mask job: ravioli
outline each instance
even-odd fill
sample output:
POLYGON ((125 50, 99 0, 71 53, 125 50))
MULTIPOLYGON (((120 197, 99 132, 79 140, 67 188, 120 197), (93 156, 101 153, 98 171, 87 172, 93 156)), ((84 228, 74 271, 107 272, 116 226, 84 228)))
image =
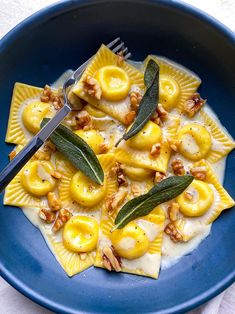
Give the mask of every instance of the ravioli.
POLYGON ((107 249, 107 247, 119 252, 119 259, 120 267, 119 271, 156 278, 158 277, 160 267, 161 253, 162 237, 164 226, 164 221, 165 217, 163 211, 159 208, 155 209, 152 213, 144 217, 138 219, 131 222, 122 229, 110 232, 114 225, 114 220, 117 213, 108 214, 106 207, 102 212, 102 216, 100 228, 100 233, 96 258, 95 262, 95 266, 105 268, 104 263, 104 253, 107 249))
POLYGON ((193 73, 187 70, 180 67, 173 62, 165 58, 149 55, 144 62, 145 67, 147 63, 151 59, 155 60, 158 64, 160 68, 159 85, 159 101, 167 111, 171 111, 172 109, 176 108, 183 112, 184 106, 186 100, 190 98, 195 92, 201 83, 200 78, 193 73))
POLYGON ((206 167, 206 179, 203 181, 198 180, 194 180, 192 184, 187 188, 185 192, 176 199, 180 207, 181 216, 174 224, 183 237, 184 241, 188 241, 192 238, 200 233, 203 227, 203 226, 211 224, 220 215, 223 210, 233 207, 235 203, 234 201, 223 187, 219 182, 211 167, 207 161, 201 159, 201 161, 194 163, 192 167, 206 167), (185 193, 188 193, 192 195, 192 199, 188 199, 185 193))
POLYGON ((179 118, 173 115, 169 115, 169 116, 162 128, 161 128, 153 122, 149 121, 143 129, 136 135, 126 142, 122 141, 119 145, 115 152, 115 156, 118 161, 124 164, 131 165, 135 167, 140 167, 150 169, 164 173, 166 173, 167 168, 169 159, 171 154, 170 143, 173 139, 178 128, 179 122, 179 118), (160 145, 160 150, 159 154, 155 154, 151 155, 151 151, 154 145, 160 145))
POLYGON ((60 181, 58 186, 59 194, 62 204, 66 208, 70 208, 77 211, 82 212, 100 212, 101 209, 104 203, 104 199, 117 191, 117 185, 116 178, 110 175, 109 174, 111 168, 115 166, 115 159, 113 154, 106 154, 102 155, 99 155, 98 158, 103 169, 105 174, 105 181, 104 186, 98 186, 90 181, 90 180, 83 175, 80 177, 80 172, 71 165, 68 161, 59 159, 56 161, 57 169, 64 175, 60 181), (82 190, 74 191, 73 184, 77 184, 78 180, 85 187, 87 187, 82 190), (71 188, 72 187, 73 191, 71 194, 71 188), (89 185, 91 186, 90 191, 89 190, 89 185), (86 191, 83 193, 84 189, 86 191), (80 195, 76 195, 80 193, 80 195))
POLYGON ((34 100, 38 101, 43 90, 42 88, 37 87, 28 85, 21 83, 15 83, 11 104, 9 119, 8 123, 8 127, 6 135, 6 142, 11 143, 24 145, 30 138, 30 133, 23 127, 21 115, 24 108, 26 104, 30 104, 34 100))
POLYGON ((191 122, 186 122, 182 124, 177 133, 176 138, 177 143, 179 151, 183 156, 189 160, 194 161, 205 159, 212 163, 216 162, 227 155, 235 146, 235 142, 226 134, 219 127, 215 121, 205 112, 202 109, 199 114, 200 120, 195 120, 191 122))
POLYGON ((4 198, 4 205, 8 205, 24 207, 24 206, 31 207, 38 207, 47 206, 47 201, 46 197, 49 192, 54 191, 56 186, 56 182, 51 175, 55 169, 52 163, 48 161, 30 160, 23 168, 15 177, 6 188, 4 198))
POLYGON ((209 162, 214 163, 216 162, 227 155, 231 150, 235 148, 235 143, 231 137, 226 134, 210 116, 203 110, 201 110, 200 113, 201 117, 204 121, 205 125, 210 132, 213 138, 212 143, 211 151, 209 153, 206 158, 209 162))
POLYGON ((87 67, 78 83, 73 88, 69 96, 76 94, 75 95, 82 99, 125 124, 125 117, 130 111, 130 103, 129 92, 132 90, 136 90, 143 92, 145 88, 143 78, 143 73, 138 70, 124 61, 119 63, 119 57, 110 50, 103 44, 87 67), (87 77, 95 78, 98 83, 101 87, 102 94, 99 100, 96 98, 84 91, 84 81, 86 81, 87 77), (116 94, 109 92, 114 90, 117 85, 123 85, 124 87, 119 87, 116 94))

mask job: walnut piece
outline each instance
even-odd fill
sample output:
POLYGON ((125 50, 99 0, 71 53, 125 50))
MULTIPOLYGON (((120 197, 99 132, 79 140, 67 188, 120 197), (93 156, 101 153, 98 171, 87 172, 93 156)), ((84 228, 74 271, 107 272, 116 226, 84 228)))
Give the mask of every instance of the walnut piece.
POLYGON ((11 162, 12 158, 13 160, 16 155, 16 151, 14 150, 10 152, 9 157, 9 158, 11 162))
POLYGON ((120 272, 121 270, 121 260, 120 258, 114 250, 114 248, 109 246, 105 246, 102 251, 103 255, 102 254, 103 261, 103 265, 107 270, 112 271, 110 270, 115 270, 116 272, 120 272))
POLYGON ((192 193, 191 193, 187 191, 184 192, 184 196, 188 201, 192 201, 193 200, 193 196, 192 193))
POLYGON ((163 173, 156 171, 154 181, 156 183, 162 182, 161 181, 166 178, 166 175, 163 173))
POLYGON ((57 179, 61 179, 62 178, 62 174, 58 171, 56 170, 50 175, 54 178, 57 179))
POLYGON ((55 193, 56 192, 50 192, 47 194, 48 204, 52 211, 57 211, 61 209, 61 202, 60 200, 55 193))
POLYGON ((154 144, 151 149, 150 154, 152 157, 156 157, 159 156, 161 149, 161 144, 159 143, 155 144, 154 144))
POLYGON ((207 170, 206 166, 201 166, 197 167, 194 167, 190 169, 190 173, 197 179, 202 181, 206 180, 207 174, 207 170))
POLYGON ((74 120, 74 123, 70 125, 74 128, 73 129, 77 130, 81 129, 88 130, 92 128, 93 126, 92 119, 88 112, 85 110, 81 110, 83 111, 79 111, 73 118, 74 120))
POLYGON ((138 108, 143 96, 137 91, 134 91, 130 93, 130 105, 132 110, 136 112, 138 109, 138 108))
POLYGON ((168 112, 165 110, 161 104, 158 104, 156 111, 153 115, 151 119, 154 122, 160 126, 162 126, 164 121, 167 117, 168 116, 168 112))
POLYGON ((186 101, 184 105, 184 110, 191 119, 201 108, 204 104, 205 104, 206 100, 202 99, 199 93, 195 93, 192 97, 187 100, 186 101))
POLYGON ((42 208, 41 210, 40 208, 39 215, 40 219, 41 219, 47 223, 49 224, 54 222, 56 218, 56 213, 47 208, 42 208))
POLYGON ((178 151, 178 147, 179 143, 177 140, 169 140, 168 138, 168 143, 170 147, 173 151, 173 152, 177 152, 178 151))
POLYGON ((133 110, 132 110, 126 114, 124 118, 124 122, 126 125, 130 125, 134 120, 136 116, 136 112, 133 110))
POLYGON ((180 176, 185 174, 185 170, 183 164, 183 162, 179 159, 175 159, 171 162, 171 166, 175 175, 180 176))
POLYGON ((39 160, 44 160, 49 161, 51 157, 51 155, 50 151, 46 151, 42 148, 43 149, 39 149, 34 155, 35 158, 39 160))
POLYGON ((45 86, 42 92, 40 99, 43 102, 49 103, 50 102, 52 103, 56 111, 62 108, 63 104, 63 96, 62 92, 57 92, 59 93, 54 92, 49 85, 45 85, 45 86))
POLYGON ((52 231, 55 233, 59 231, 64 225, 72 216, 72 214, 69 210, 65 209, 61 208, 57 217, 53 226, 52 231))
POLYGON ((107 209, 109 214, 111 215, 124 201, 128 193, 127 189, 126 189, 122 187, 117 191, 119 192, 115 193, 109 197, 106 198, 105 205, 107 209))
POLYGON ((88 75, 83 82, 83 88, 85 92, 86 93, 90 96, 98 100, 102 99, 101 98, 102 92, 99 82, 94 78, 88 75))
POLYGON ((167 209, 168 213, 168 216, 170 220, 171 221, 173 222, 177 220, 179 215, 179 209, 180 207, 178 203, 176 202, 174 202, 170 204, 167 209))
POLYGON ((110 175, 112 176, 116 176, 119 188, 121 186, 126 186, 124 187, 128 186, 128 182, 125 175, 123 171, 123 168, 121 164, 117 162, 116 162, 114 167, 111 168, 110 175))
POLYGON ((170 238, 173 242, 177 243, 178 242, 183 242, 183 238, 182 234, 178 231, 174 223, 175 222, 171 222, 165 227, 164 231, 170 238))
POLYGON ((56 152, 56 150, 57 150, 55 145, 49 140, 47 140, 43 148, 44 151, 56 152))
POLYGON ((99 146, 99 153, 102 154, 107 153, 109 149, 109 145, 106 143, 101 143, 99 146))

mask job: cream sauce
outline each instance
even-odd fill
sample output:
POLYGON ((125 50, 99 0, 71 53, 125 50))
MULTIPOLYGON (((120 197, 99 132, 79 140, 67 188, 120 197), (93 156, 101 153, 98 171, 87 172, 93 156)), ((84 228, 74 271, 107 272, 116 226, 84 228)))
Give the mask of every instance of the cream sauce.
POLYGON ((136 222, 136 223, 145 233, 148 238, 151 243, 157 236, 160 231, 158 225, 152 222, 142 219, 138 219, 136 222))
POLYGON ((122 258, 122 263, 123 267, 124 267, 131 271, 142 270, 143 272, 152 276, 155 275, 157 275, 159 268, 160 264, 161 256, 159 253, 153 254, 147 253, 142 256, 136 259, 130 260, 122 258))

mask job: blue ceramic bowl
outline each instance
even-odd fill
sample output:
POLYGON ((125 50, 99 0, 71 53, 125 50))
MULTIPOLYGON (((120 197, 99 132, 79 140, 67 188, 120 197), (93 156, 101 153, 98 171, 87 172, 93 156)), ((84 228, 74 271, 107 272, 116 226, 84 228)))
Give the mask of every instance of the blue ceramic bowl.
MULTIPOLYGON (((235 135, 234 123, 235 119, 235 89, 234 82, 235 64, 234 60, 235 50, 235 37, 228 29, 210 17, 183 3, 176 1, 150 1, 138 0, 112 1, 102 0, 61 2, 37 13, 21 23, 0 41, 0 72, 1 126, 0 133, 1 149, 0 160, 2 166, 7 164, 7 156, 12 147, 4 142, 12 90, 15 81, 23 82, 38 86, 54 81, 67 68, 75 68, 92 55, 102 42, 108 42, 119 34, 125 40, 133 54, 133 59, 142 60, 147 54, 152 53, 163 55, 184 65, 199 74, 203 82, 200 92, 209 102, 231 134, 235 135)), ((0 205, 0 266, 2 276, 13 286, 28 297, 42 305, 57 312, 64 313, 173 313, 184 312, 197 306, 216 295, 231 284, 235 277, 235 230, 234 226, 235 210, 225 211, 214 224, 210 236, 195 250, 170 269, 161 272, 159 280, 155 280, 126 274, 109 273, 103 270, 92 268, 70 279, 66 275, 47 247, 39 231, 27 220, 19 209, 0 205)), ((235 197, 234 177, 235 173, 234 160, 235 154, 231 153, 228 159, 225 180, 225 188, 235 197)))

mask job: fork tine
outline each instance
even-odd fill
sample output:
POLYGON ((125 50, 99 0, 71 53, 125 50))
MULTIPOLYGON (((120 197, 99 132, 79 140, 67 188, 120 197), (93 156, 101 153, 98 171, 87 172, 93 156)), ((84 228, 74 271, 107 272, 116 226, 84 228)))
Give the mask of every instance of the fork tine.
POLYGON ((130 52, 128 53, 124 56, 124 60, 126 60, 130 58, 132 54, 130 52))
POLYGON ((120 42, 120 37, 117 37, 117 38, 113 40, 113 41, 106 45, 110 50, 119 40, 120 42))
POLYGON ((121 52, 123 56, 128 53, 128 47, 122 47, 124 48, 121 52))
POLYGON ((120 51, 120 49, 121 51, 124 45, 124 42, 121 42, 118 46, 113 49, 112 48, 113 53, 116 53, 120 51))

